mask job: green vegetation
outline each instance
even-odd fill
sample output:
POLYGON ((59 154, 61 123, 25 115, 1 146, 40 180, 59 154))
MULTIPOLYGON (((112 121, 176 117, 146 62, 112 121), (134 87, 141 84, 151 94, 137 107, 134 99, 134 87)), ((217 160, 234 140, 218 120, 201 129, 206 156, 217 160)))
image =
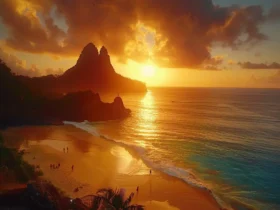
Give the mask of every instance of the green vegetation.
POLYGON ((42 171, 37 168, 34 166, 29 164, 23 160, 23 151, 19 152, 15 149, 9 148, 5 146, 4 141, 4 140, 1 134, 0 135, 0 178, 1 176, 4 182, 16 181, 22 183, 24 183, 30 180, 34 180, 38 176, 42 175, 42 171))

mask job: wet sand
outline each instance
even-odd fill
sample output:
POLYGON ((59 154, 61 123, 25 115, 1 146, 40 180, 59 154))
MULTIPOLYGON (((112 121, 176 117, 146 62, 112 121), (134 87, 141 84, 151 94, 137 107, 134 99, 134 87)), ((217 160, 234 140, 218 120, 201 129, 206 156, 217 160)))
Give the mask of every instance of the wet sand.
POLYGON ((96 193, 97 189, 110 187, 114 188, 126 188, 127 197, 131 192, 135 192, 133 203, 144 204, 147 210, 166 209, 174 210, 179 209, 206 210, 218 210, 219 206, 209 193, 191 186, 178 179, 153 170, 150 176, 150 168, 134 153, 114 143, 91 135, 70 125, 64 126, 42 126, 10 128, 2 133, 5 139, 18 139, 12 141, 17 142, 21 139, 21 149, 26 149, 25 159, 32 164, 39 165, 44 174, 43 178, 49 180, 68 195, 74 198, 96 193), (51 169, 49 164, 57 164, 60 163, 60 169, 51 169), (62 150, 68 146, 68 153, 62 150), (139 186, 139 192, 136 193, 137 186, 139 186), (74 164, 74 170, 70 169, 74 164))

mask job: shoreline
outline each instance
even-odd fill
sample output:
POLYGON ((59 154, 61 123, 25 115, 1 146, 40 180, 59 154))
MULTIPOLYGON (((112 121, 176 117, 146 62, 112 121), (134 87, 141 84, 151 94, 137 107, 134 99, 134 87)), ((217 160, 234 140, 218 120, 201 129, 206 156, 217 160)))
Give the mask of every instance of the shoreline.
POLYGON ((147 209, 180 209, 191 208, 195 210, 213 209, 221 209, 211 192, 194 187, 180 179, 159 171, 153 170, 152 175, 149 175, 149 168, 143 160, 124 147, 120 146, 116 143, 107 141, 101 138, 93 136, 86 132, 71 125, 64 125, 62 126, 31 126, 16 128, 9 128, 3 132, 4 138, 8 138, 14 135, 23 138, 23 148, 27 148, 29 152, 23 156, 29 163, 38 165, 39 164, 44 173, 43 178, 48 180, 72 197, 81 197, 88 194, 94 194, 97 189, 109 187, 126 189, 127 194, 136 191, 136 187, 139 186, 139 193, 137 193, 132 203, 145 205, 147 209), (50 169, 50 163, 61 163, 61 169, 50 169), (69 147, 69 153, 64 153, 62 147, 69 147), (74 171, 71 173, 71 165, 75 166, 74 171), (75 193, 76 187, 80 189, 75 193))
MULTIPOLYGON (((64 125, 68 125, 72 126, 92 135, 97 138, 101 138, 103 140, 111 142, 111 143, 119 145, 127 150, 131 155, 135 157, 140 158, 147 167, 151 168, 159 173, 163 176, 171 177, 182 182, 182 183, 192 187, 207 194, 213 198, 218 206, 220 210, 231 210, 233 209, 226 204, 220 197, 216 195, 208 188, 200 183, 199 182, 198 184, 199 180, 194 180, 192 181, 182 177, 178 177, 178 176, 172 174, 173 171, 161 171, 163 170, 152 165, 146 158, 141 156, 140 154, 136 152, 134 148, 131 148, 131 146, 135 146, 136 145, 131 145, 127 143, 121 141, 117 141, 106 136, 102 135, 99 134, 98 131, 93 128, 88 129, 81 125, 80 123, 68 121, 63 121, 64 125)), ((193 176, 195 175, 190 174, 193 176)))

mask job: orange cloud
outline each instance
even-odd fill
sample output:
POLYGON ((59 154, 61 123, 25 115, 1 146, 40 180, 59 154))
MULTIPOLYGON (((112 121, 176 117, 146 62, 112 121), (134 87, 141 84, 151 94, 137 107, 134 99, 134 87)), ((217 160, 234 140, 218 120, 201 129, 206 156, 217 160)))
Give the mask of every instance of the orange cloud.
POLYGON ((266 35, 259 32, 259 27, 263 22, 280 18, 274 8, 267 16, 265 15, 262 7, 258 6, 238 7, 239 6, 223 7, 216 6, 209 0, 198 0, 194 1, 178 0, 171 1, 167 0, 113 0, 68 0, 39 0, 19 1, 1 0, 0 15, 9 32, 9 36, 6 41, 7 45, 17 50, 39 53, 49 53, 62 56, 67 55, 77 56, 87 43, 92 42, 99 46, 104 45, 112 55, 116 56, 123 61, 130 59, 142 61, 152 59, 160 66, 199 68, 207 61, 213 59, 210 52, 212 43, 220 42, 225 46, 237 47, 241 45, 250 44, 267 39, 266 35), (154 47, 149 50, 145 38, 146 34, 139 30, 139 22, 154 38, 154 47), (55 24, 55 19, 64 17, 68 26, 67 34, 55 24), (22 2, 28 2, 28 8, 24 8, 22 2), (50 13, 55 13, 55 18, 50 13))
POLYGON ((32 77, 40 76, 48 74, 59 75, 63 73, 65 71, 64 70, 60 68, 58 69, 54 69, 50 68, 46 69, 40 69, 35 65, 33 63, 29 69, 26 65, 26 61, 24 60, 19 59, 19 58, 12 54, 4 52, 0 47, 0 59, 4 61, 7 65, 8 67, 12 69, 12 72, 18 75, 26 75, 32 77))

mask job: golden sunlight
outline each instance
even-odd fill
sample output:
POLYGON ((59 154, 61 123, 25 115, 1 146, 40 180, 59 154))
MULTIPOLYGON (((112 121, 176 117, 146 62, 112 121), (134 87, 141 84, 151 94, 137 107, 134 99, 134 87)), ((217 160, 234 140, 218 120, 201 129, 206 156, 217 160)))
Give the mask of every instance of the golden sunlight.
POLYGON ((144 65, 142 68, 142 75, 145 77, 153 77, 155 74, 155 67, 152 65, 144 65))

